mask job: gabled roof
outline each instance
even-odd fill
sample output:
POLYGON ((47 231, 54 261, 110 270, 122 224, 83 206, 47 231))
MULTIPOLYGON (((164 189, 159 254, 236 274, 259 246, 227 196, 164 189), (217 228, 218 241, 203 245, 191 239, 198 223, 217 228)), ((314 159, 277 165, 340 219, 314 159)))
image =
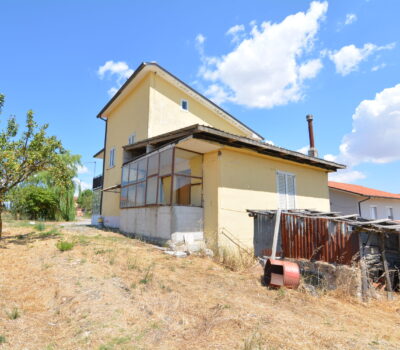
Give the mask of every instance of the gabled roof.
POLYGON ((297 152, 252 139, 235 135, 215 128, 196 124, 191 126, 176 130, 128 145, 123 147, 125 151, 137 152, 140 154, 144 153, 147 145, 151 145, 157 148, 167 144, 173 143, 186 138, 191 137, 221 144, 232 147, 248 149, 262 154, 312 166, 325 169, 329 171, 335 171, 346 167, 340 164, 313 157, 297 152))
POLYGON ((359 195, 370 197, 383 198, 396 199, 400 199, 400 194, 395 194, 374 189, 358 185, 349 184, 337 182, 329 181, 328 184, 330 188, 339 190, 359 195))
POLYGON ((261 140, 265 139, 261 135, 240 121, 216 104, 185 83, 168 71, 156 63, 154 62, 142 62, 126 82, 122 86, 97 115, 97 118, 103 118, 107 116, 105 115, 112 105, 124 96, 129 87, 136 81, 140 80, 148 71, 156 72, 174 84, 179 88, 187 92, 208 108, 212 110, 227 121, 245 132, 250 134, 252 138, 261 140))

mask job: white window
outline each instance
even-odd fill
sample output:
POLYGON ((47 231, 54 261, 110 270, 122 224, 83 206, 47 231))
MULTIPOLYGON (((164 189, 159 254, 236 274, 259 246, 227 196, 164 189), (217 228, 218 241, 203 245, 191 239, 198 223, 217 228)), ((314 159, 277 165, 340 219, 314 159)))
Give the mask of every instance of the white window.
POLYGON ((277 171, 277 182, 278 204, 279 209, 295 209, 296 183, 296 178, 294 174, 283 172, 277 171))
POLYGON ((189 105, 188 101, 183 99, 181 101, 181 109, 185 111, 188 111, 189 105))
POLYGON ((394 218, 393 212, 393 208, 391 207, 387 207, 387 218, 393 220, 394 218))
POLYGON ((111 168, 115 166, 115 148, 111 148, 113 149, 110 149, 109 158, 109 167, 111 168))
POLYGON ((129 136, 128 140, 128 144, 132 144, 135 143, 136 138, 136 134, 134 133, 133 133, 129 136))
POLYGON ((370 206, 371 214, 371 219, 376 220, 378 217, 378 211, 377 206, 370 206))

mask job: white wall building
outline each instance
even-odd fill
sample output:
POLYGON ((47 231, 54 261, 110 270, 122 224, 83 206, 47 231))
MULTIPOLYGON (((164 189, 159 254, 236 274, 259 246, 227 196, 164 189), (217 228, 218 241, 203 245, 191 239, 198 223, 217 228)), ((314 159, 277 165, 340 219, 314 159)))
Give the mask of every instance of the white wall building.
POLYGON ((362 217, 373 220, 376 219, 385 219, 400 220, 400 194, 395 194, 369 188, 362 186, 329 181, 329 190, 331 210, 336 212, 340 212, 344 214, 358 214, 362 217))

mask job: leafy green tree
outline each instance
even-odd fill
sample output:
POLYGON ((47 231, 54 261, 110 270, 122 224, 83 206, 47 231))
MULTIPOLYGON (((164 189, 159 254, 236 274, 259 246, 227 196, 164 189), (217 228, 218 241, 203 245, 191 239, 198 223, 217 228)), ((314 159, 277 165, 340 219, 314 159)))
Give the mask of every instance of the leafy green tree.
POLYGON ((77 167, 80 163, 80 155, 72 155, 68 152, 67 152, 59 156, 60 160, 63 164, 62 170, 64 171, 64 180, 61 184, 58 180, 60 175, 58 168, 50 168, 49 170, 41 172, 35 176, 30 178, 29 182, 38 186, 43 186, 52 190, 58 200, 58 206, 59 210, 56 219, 59 219, 67 221, 71 221, 75 219, 75 205, 74 201, 75 185, 73 179, 77 174, 77 167))
MULTIPOLYGON (((68 170, 65 163, 60 155, 67 153, 62 146, 61 141, 54 136, 47 136, 46 132, 48 125, 39 126, 34 120, 34 116, 33 111, 29 110, 26 117, 25 131, 21 134, 18 134, 19 128, 15 117, 10 117, 4 130, 0 130, 0 239, 2 231, 2 221, 1 216, 6 198, 10 191, 33 175, 41 171, 48 170, 55 176, 54 180, 62 187, 68 184, 70 172, 68 170)), ((4 95, 0 94, 0 113, 4 104, 4 95)))
POLYGON ((89 189, 86 189, 79 194, 77 202, 80 207, 85 213, 89 213, 90 214, 92 209, 93 193, 93 191, 89 189))
POLYGON ((48 188, 30 185, 19 188, 13 193, 11 211, 16 217, 18 215, 26 218, 36 220, 40 219, 49 220, 55 220, 59 210, 58 199, 52 190, 48 188))

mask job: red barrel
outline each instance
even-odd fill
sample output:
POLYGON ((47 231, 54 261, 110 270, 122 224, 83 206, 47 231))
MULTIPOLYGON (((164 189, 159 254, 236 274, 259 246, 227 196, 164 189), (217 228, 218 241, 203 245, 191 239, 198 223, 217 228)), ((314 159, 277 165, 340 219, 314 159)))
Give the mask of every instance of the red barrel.
POLYGON ((265 266, 264 273, 264 281, 266 286, 277 287, 284 287, 296 289, 300 283, 300 270, 298 264, 290 261, 268 259, 265 266))

